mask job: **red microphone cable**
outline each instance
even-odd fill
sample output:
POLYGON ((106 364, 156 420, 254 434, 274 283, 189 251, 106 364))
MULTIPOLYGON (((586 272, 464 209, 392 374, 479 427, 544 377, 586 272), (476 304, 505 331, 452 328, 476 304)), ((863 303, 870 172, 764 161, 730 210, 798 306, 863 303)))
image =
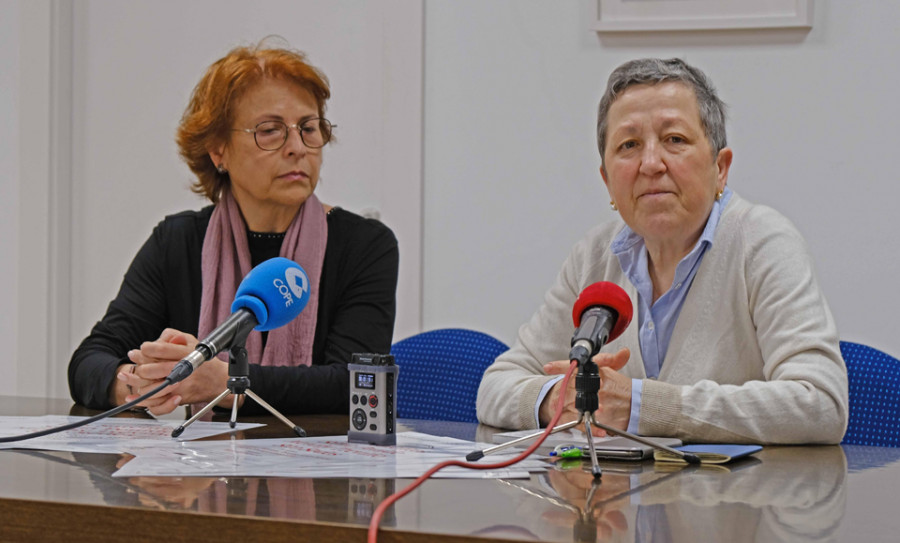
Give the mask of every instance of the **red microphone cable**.
MULTIPOLYGON (((556 426, 562 414, 565 402, 565 394, 560 394, 554 415, 544 432, 536 441, 518 456, 506 461, 493 464, 486 464, 466 462, 455 460, 448 460, 435 465, 405 488, 385 498, 374 511, 369 526, 367 543, 377 543, 378 528, 381 519, 388 507, 411 492, 438 471, 449 466, 457 466, 465 468, 481 470, 501 469, 517 463, 531 455, 546 439, 556 426)), ((566 391, 569 380, 577 367, 577 363, 572 363, 562 382, 562 390, 566 391)))

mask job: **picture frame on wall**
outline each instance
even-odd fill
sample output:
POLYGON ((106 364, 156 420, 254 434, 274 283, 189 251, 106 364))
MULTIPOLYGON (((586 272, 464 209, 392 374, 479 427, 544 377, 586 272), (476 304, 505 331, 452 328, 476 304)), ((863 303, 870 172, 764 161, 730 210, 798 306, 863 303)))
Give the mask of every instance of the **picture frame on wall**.
POLYGON ((597 14, 595 28, 596 32, 677 31, 737 29, 776 28, 812 28, 814 0, 601 0, 597 0, 597 14))

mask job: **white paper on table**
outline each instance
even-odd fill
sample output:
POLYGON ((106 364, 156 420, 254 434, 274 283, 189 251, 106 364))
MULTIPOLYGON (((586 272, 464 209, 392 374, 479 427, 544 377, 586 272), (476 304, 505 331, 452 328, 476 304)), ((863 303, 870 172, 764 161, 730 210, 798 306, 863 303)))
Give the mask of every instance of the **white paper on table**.
MULTIPOLYGON (((0 444, 0 449, 32 449, 77 452, 110 453, 124 453, 139 448, 158 446, 167 443, 175 443, 264 426, 258 423, 237 423, 233 430, 227 422, 214 422, 198 421, 189 425, 178 438, 171 438, 171 432, 184 421, 128 418, 107 418, 70 430, 27 440, 0 444)), ((84 420, 88 417, 47 415, 35 417, 0 417, 0 438, 36 432, 84 420)))
MULTIPOLYGON (((324 478, 329 477, 414 478, 421 475, 440 462, 451 459, 460 460, 481 445, 473 442, 412 432, 397 433, 398 446, 380 446, 347 442, 347 436, 316 437, 299 439, 275 439, 187 442, 132 451, 135 457, 112 475, 118 477, 151 476, 219 476, 324 478)), ((455 467, 438 472, 437 477, 494 478, 527 477, 529 472, 546 470, 546 464, 539 459, 529 458, 510 468, 494 470, 471 470, 455 467)), ((492 456, 489 464, 513 458, 515 454, 492 456)))
MULTIPOLYGON (((552 433, 542 444, 543 448, 550 447, 562 444, 587 445, 587 438, 584 433, 580 429, 573 428, 552 433)), ((539 430, 523 430, 495 433, 492 438, 495 444, 503 443, 524 437, 535 433, 539 430)), ((594 446, 620 438, 615 436, 609 436, 605 437, 593 437, 594 446)), ((520 445, 524 447, 531 443, 520 445)))

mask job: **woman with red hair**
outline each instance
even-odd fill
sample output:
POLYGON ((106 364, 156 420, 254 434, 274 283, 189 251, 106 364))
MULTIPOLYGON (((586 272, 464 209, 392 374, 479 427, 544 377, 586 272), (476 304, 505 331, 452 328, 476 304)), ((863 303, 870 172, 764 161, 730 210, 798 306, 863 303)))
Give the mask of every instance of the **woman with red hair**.
MULTIPOLYGON (((154 388, 186 354, 227 316, 239 282, 256 265, 277 255, 296 261, 306 270, 312 287, 309 303, 299 318, 269 333, 253 331, 247 339, 252 390, 284 413, 347 412, 349 405, 348 362, 353 352, 389 352, 393 329, 398 265, 397 241, 390 229, 378 222, 320 202, 315 195, 325 146, 334 139, 333 126, 324 116, 330 91, 326 77, 298 51, 261 46, 236 48, 211 66, 195 88, 176 135, 181 155, 198 178, 191 189, 209 199, 213 205, 167 217, 157 226, 128 269, 119 292, 104 316, 73 354, 68 370, 71 395, 76 402, 99 410, 122 404, 154 388)), ((228 363, 215 358, 199 367, 188 379, 167 388, 142 404, 156 414, 168 413, 180 405, 210 402, 227 387, 228 363)), ((239 395, 241 413, 261 412, 261 407, 239 395)), ((219 405, 230 409, 235 399, 230 394, 219 405)))

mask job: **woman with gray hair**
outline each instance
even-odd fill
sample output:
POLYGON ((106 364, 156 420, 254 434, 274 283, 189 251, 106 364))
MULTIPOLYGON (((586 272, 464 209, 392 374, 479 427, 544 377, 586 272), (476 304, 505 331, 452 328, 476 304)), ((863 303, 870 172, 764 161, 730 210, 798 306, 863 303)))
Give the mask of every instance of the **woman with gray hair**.
POLYGON ((680 59, 639 59, 620 65, 611 75, 600 103, 597 127, 602 176, 610 197, 610 205, 622 218, 594 228, 575 245, 541 307, 520 330, 515 344, 486 370, 476 402, 481 422, 505 428, 534 428, 549 423, 560 395, 566 396, 562 422, 576 420, 574 378, 564 391, 560 377, 569 367, 572 307, 581 290, 599 280, 621 285, 634 302, 636 319, 593 360, 600 366, 601 383, 597 420, 613 427, 645 435, 676 437, 690 442, 781 443, 839 443, 843 437, 848 417, 848 383, 835 323, 813 272, 812 259, 800 234, 788 220, 772 209, 746 201, 726 186, 733 153, 725 139, 725 107, 706 75, 680 59))

